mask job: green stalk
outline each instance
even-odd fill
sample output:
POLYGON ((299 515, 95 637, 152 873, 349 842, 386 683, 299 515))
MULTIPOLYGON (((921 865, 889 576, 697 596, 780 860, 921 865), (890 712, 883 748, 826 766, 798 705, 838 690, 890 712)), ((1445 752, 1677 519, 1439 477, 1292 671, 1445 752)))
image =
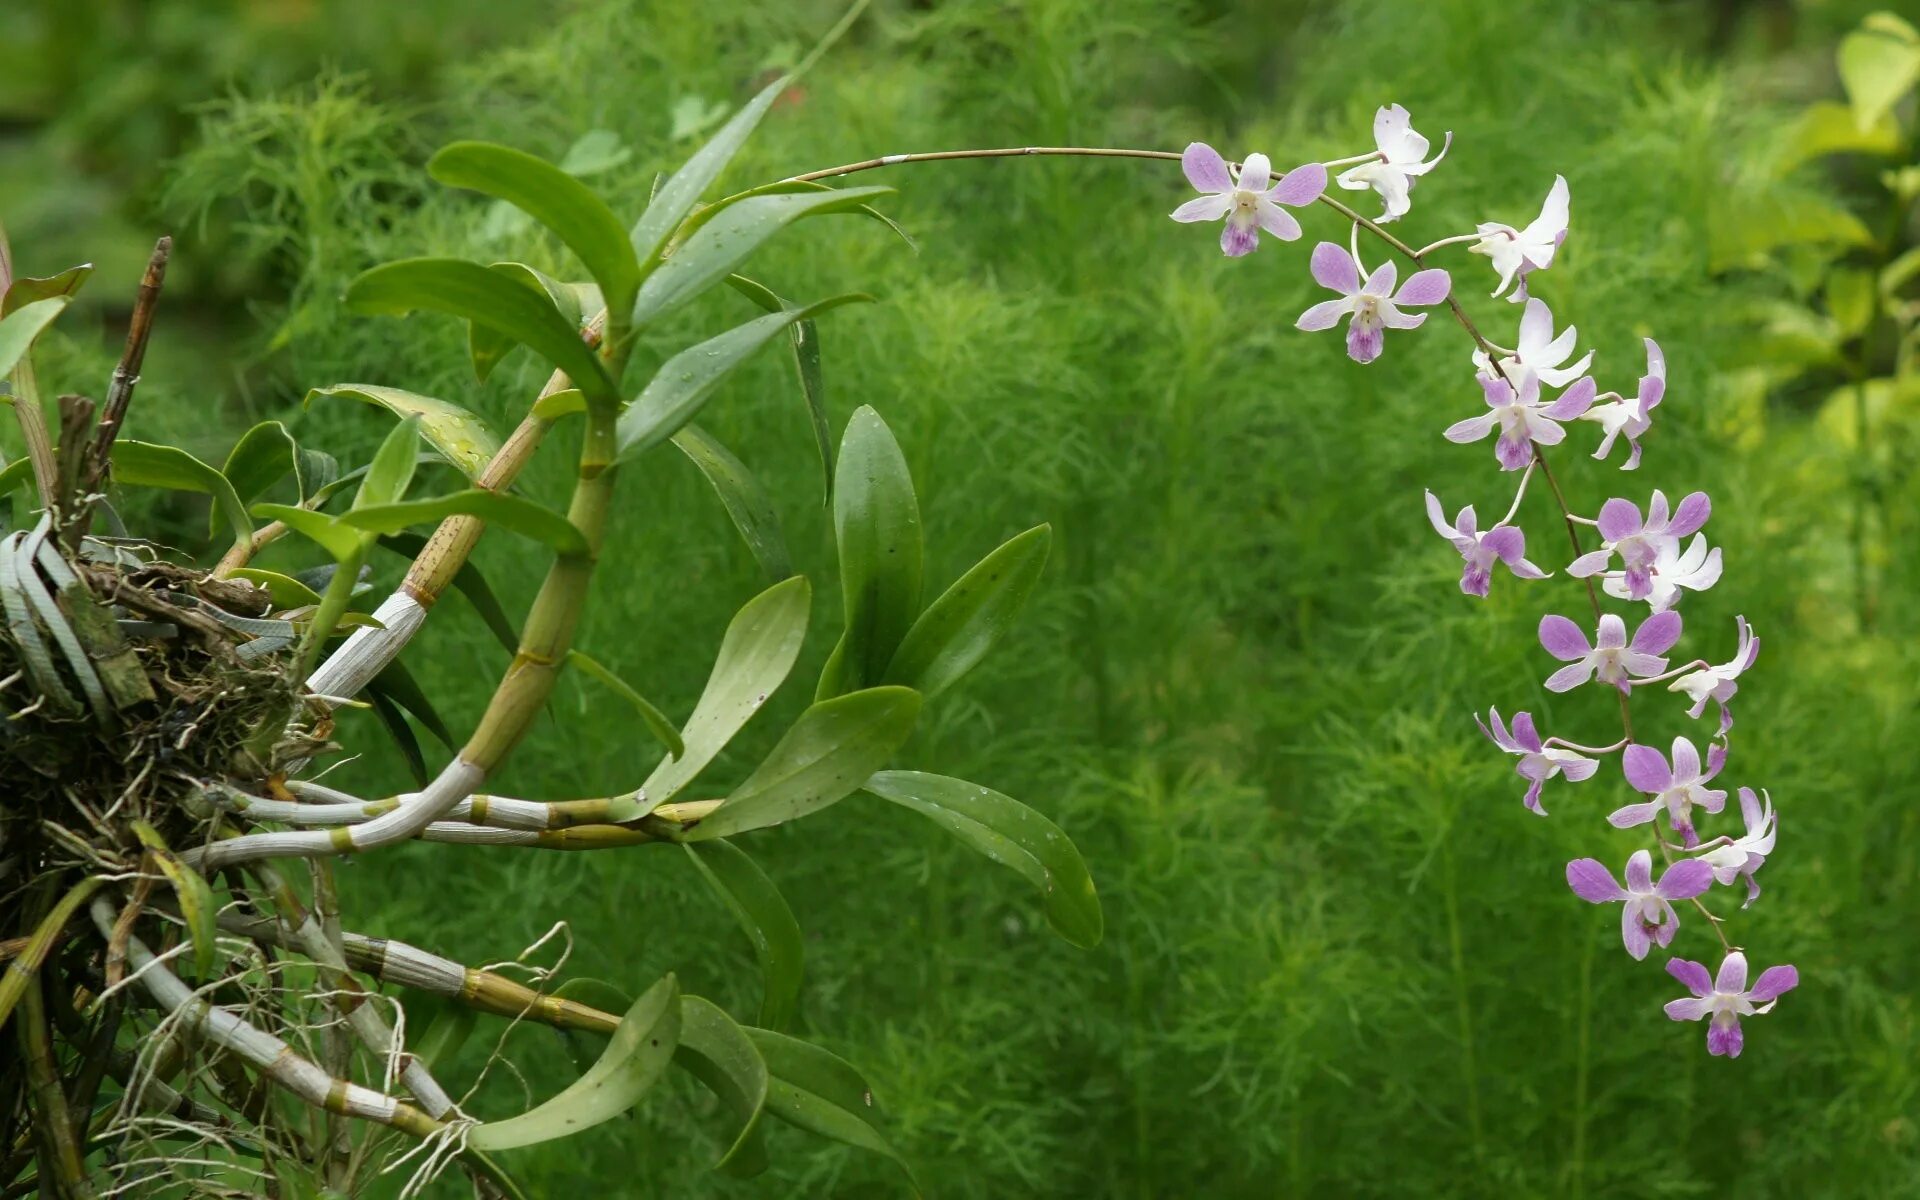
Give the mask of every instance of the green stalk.
POLYGON ((15 1027, 20 1049, 30 1077, 41 1163, 40 1177, 54 1185, 46 1194, 53 1200, 93 1200, 98 1195, 87 1175, 84 1158, 62 1086, 49 1030, 41 980, 35 979, 22 995, 15 1027))
POLYGON ((318 663, 327 641, 350 603, 352 592, 367 552, 367 545, 363 542, 355 553, 339 561, 318 606, 311 617, 300 650, 299 677, 303 678, 311 674, 318 663))

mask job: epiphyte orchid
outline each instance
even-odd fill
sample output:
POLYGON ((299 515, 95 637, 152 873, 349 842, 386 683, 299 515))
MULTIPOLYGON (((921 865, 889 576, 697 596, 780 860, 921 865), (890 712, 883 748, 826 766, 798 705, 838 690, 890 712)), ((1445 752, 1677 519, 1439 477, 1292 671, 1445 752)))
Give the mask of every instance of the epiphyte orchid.
POLYGON ((1795 988, 1799 982, 1796 968, 1790 965, 1774 966, 1761 973, 1751 989, 1747 988, 1748 962, 1741 951, 1728 951, 1716 977, 1710 981, 1705 965, 1677 958, 1668 960, 1667 970, 1691 992, 1693 996, 1668 1002, 1663 1009, 1671 1019, 1679 1021, 1711 1018, 1706 1038, 1709 1054, 1738 1057, 1744 1045, 1740 1017, 1768 1013, 1781 995, 1795 988))
POLYGON ((1220 242, 1225 255, 1237 257, 1255 250, 1261 229, 1286 242, 1301 237, 1301 225, 1279 206, 1301 207, 1316 201, 1326 188, 1327 169, 1319 163, 1306 164, 1286 173, 1277 183, 1271 181, 1271 164, 1266 154, 1249 154, 1235 178, 1223 157, 1210 145, 1194 141, 1182 154, 1182 167, 1190 183, 1204 195, 1183 204, 1171 214, 1173 220, 1187 223, 1225 219, 1220 242))
POLYGON ((1617 439, 1624 435, 1631 450, 1622 470, 1636 470, 1643 454, 1639 439, 1651 428, 1651 411, 1661 403, 1666 387, 1666 366, 1663 352, 1652 338, 1644 338, 1648 362, 1647 373, 1640 378, 1635 396, 1631 399, 1620 397, 1595 405, 1583 417, 1601 425, 1603 437, 1593 457, 1604 460, 1608 457, 1617 439))
POLYGON ((1529 713, 1522 711, 1513 715, 1510 732, 1496 708, 1490 708, 1488 721, 1482 722, 1476 713, 1475 720, 1485 736, 1501 749, 1519 757, 1515 772, 1530 782, 1523 800, 1525 807, 1542 817, 1548 815, 1539 801, 1543 784, 1558 773, 1571 782, 1579 782, 1594 776, 1599 764, 1596 760, 1564 748, 1545 746, 1529 713))
POLYGON ((1382 198, 1384 212, 1378 222, 1390 222, 1406 214, 1410 207, 1410 192, 1417 178, 1427 173, 1444 158, 1451 144, 1451 130, 1446 133, 1440 153, 1430 160, 1423 161, 1430 147, 1430 141, 1411 127, 1408 111, 1398 103, 1377 109, 1373 130, 1377 150, 1366 161, 1345 170, 1336 179, 1341 188, 1354 191, 1373 190, 1382 198))
POLYGON ((1557 175, 1539 214, 1524 230, 1496 222, 1483 222, 1478 225, 1479 240, 1469 247, 1470 251, 1488 256, 1500 277, 1498 287, 1491 293, 1495 298, 1517 283, 1509 299, 1513 302, 1524 302, 1528 297, 1526 276, 1532 271, 1549 267, 1559 246, 1566 238, 1569 225, 1570 208, 1568 187, 1564 177, 1557 175))
POLYGON ((1697 749, 1689 739, 1677 736, 1672 742, 1672 764, 1654 747, 1635 743, 1624 748, 1622 766, 1629 784, 1653 799, 1618 808, 1606 818, 1615 828, 1630 828, 1652 821, 1662 809, 1666 810, 1670 826, 1681 834, 1685 846, 1692 848, 1700 843, 1691 818, 1694 806, 1713 814, 1723 810, 1727 792, 1706 787, 1725 765, 1725 746, 1711 745, 1704 772, 1697 749))
POLYGON ((1451 543, 1464 560, 1460 586, 1463 593, 1483 598, 1488 595, 1493 563, 1504 562, 1516 577, 1529 580, 1545 578, 1548 574, 1525 558, 1525 534, 1520 528, 1502 523, 1484 532, 1478 532, 1475 510, 1471 505, 1462 508, 1451 525, 1446 522, 1441 502, 1428 490, 1425 494, 1427 513, 1434 529, 1451 543))
POLYGON ((1450 290, 1450 278, 1443 269, 1425 269, 1414 274, 1395 292, 1398 268, 1390 260, 1365 277, 1357 254, 1328 241, 1317 244, 1311 258, 1311 272, 1318 282, 1341 296, 1313 305, 1302 314, 1296 324, 1300 330, 1317 331, 1333 327, 1342 315, 1351 314, 1347 340, 1349 357, 1362 364, 1375 360, 1383 349, 1385 328, 1412 329, 1424 323, 1427 314, 1403 314, 1401 306, 1425 306, 1445 302, 1450 290))
POLYGON ((1620 557, 1624 598, 1635 600, 1649 599, 1654 589, 1652 576, 1663 549, 1678 551, 1679 540, 1699 530, 1711 515, 1711 504, 1706 492, 1696 491, 1683 498, 1677 509, 1670 511, 1664 492, 1655 489, 1645 518, 1636 504, 1619 496, 1608 500, 1602 507, 1595 524, 1604 542, 1600 548, 1580 556, 1567 568, 1570 575, 1582 578, 1606 572, 1616 554, 1620 557))
POLYGON ((1721 576, 1723 567, 1721 551, 1718 547, 1709 548, 1704 535, 1696 535, 1683 551, 1676 539, 1659 545, 1653 564, 1647 571, 1648 589, 1645 597, 1635 597, 1629 576, 1608 575, 1603 581, 1603 588, 1608 594, 1621 599, 1645 598, 1655 613, 1669 610, 1678 603, 1684 590, 1703 591, 1715 585, 1721 576))
MULTIPOLYGON (((1561 367, 1577 347, 1577 327, 1569 326, 1556 337, 1553 332, 1553 316, 1543 301, 1531 298, 1524 309, 1513 357, 1500 357, 1501 373, 1510 378, 1518 371, 1531 371, 1547 386, 1564 387, 1586 374, 1594 356, 1591 350, 1570 366, 1561 367)), ((1482 376, 1496 374, 1486 350, 1475 349, 1472 359, 1482 376)))
POLYGON ((1737 650, 1728 662, 1694 671, 1676 678, 1669 686, 1669 690, 1685 692, 1694 701, 1687 714, 1696 720, 1701 716, 1708 699, 1716 700, 1720 713, 1719 733, 1723 735, 1730 731, 1733 721, 1729 702, 1738 691, 1738 678, 1756 662, 1761 643, 1743 616, 1737 616, 1738 636, 1737 650))
POLYGON ((1629 954, 1636 960, 1644 960, 1653 942, 1667 948, 1679 926, 1671 901, 1694 898, 1711 887, 1715 874, 1707 864, 1698 860, 1684 860, 1669 866, 1656 885, 1652 877, 1650 851, 1641 848, 1631 855, 1625 867, 1626 885, 1623 889, 1606 866, 1594 858, 1584 858, 1567 863, 1566 880, 1576 896, 1591 903, 1625 902, 1622 917, 1622 940, 1629 954))
POLYGON ((1652 615, 1640 625, 1629 642, 1621 617, 1606 613, 1599 618, 1594 642, 1590 645, 1582 629, 1567 617, 1549 614, 1541 619, 1538 631, 1540 643, 1554 657, 1569 664, 1546 679, 1544 686, 1551 692, 1566 692, 1593 678, 1627 692, 1637 680, 1657 675, 1666 669, 1667 660, 1660 656, 1674 645, 1683 630, 1679 614, 1671 612, 1652 615))
POLYGON ((1709 865, 1717 882, 1730 887, 1740 877, 1746 878, 1748 895, 1741 908, 1749 907, 1761 892, 1755 876, 1773 850, 1777 834, 1777 820, 1769 796, 1756 795, 1753 789, 1743 786, 1738 793, 1746 833, 1741 838, 1733 839, 1702 854, 1695 860, 1709 865))
POLYGON ((1540 378, 1531 371, 1518 372, 1518 386, 1504 377, 1486 374, 1477 375, 1489 412, 1454 423, 1442 434, 1448 441, 1463 444, 1481 440, 1497 427, 1501 431, 1495 446, 1496 458, 1503 470, 1521 470, 1532 458, 1534 444, 1548 446, 1560 443, 1566 435, 1560 422, 1578 417, 1591 403, 1598 389, 1590 377, 1579 381, 1548 405, 1539 402, 1540 378))

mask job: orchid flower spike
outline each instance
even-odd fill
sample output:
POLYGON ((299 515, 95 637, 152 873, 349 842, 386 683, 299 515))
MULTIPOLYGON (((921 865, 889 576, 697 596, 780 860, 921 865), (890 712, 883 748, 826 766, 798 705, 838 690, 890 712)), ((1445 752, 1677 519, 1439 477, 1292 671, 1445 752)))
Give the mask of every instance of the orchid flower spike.
POLYGON ((1704 773, 1694 744, 1685 737, 1676 737, 1672 744, 1672 767, 1656 748, 1639 744, 1627 745, 1623 755, 1623 770, 1631 787, 1654 798, 1650 801, 1626 805, 1612 812, 1607 819, 1615 828, 1630 828, 1652 821, 1664 807, 1671 827, 1682 835, 1685 845, 1690 848, 1700 844, 1691 817, 1694 806, 1716 815, 1724 808, 1727 792, 1705 787, 1725 765, 1726 751, 1724 745, 1711 745, 1704 773))
POLYGON ((1681 621, 1678 613, 1668 612, 1651 616, 1638 627, 1629 643, 1623 620, 1614 613, 1600 616, 1594 644, 1590 645, 1581 629, 1565 616, 1549 615, 1541 619, 1538 632, 1541 645, 1557 659, 1569 663, 1547 679, 1544 686, 1552 692, 1566 692, 1594 678, 1627 693, 1637 679, 1658 675, 1666 668, 1667 660, 1660 656, 1676 643, 1681 633, 1681 621))
POLYGON ((1580 782, 1592 777, 1598 769, 1598 761, 1566 749, 1544 746, 1529 712, 1519 712, 1513 715, 1511 733, 1495 708, 1489 708, 1489 722, 1481 722, 1476 713, 1475 720, 1484 735, 1503 751, 1520 757, 1514 771, 1530 783, 1522 802, 1531 811, 1542 816, 1548 815, 1540 803, 1542 785, 1558 773, 1571 782, 1580 782))
POLYGON ((1756 663, 1761 643, 1743 616, 1737 616, 1738 644, 1733 658, 1725 663, 1694 671, 1676 678, 1669 686, 1669 691, 1682 691, 1692 698, 1693 704, 1687 714, 1696 720, 1701 716, 1709 698, 1717 702, 1720 714, 1719 736, 1723 736, 1730 731, 1733 721, 1729 702, 1738 691, 1737 678, 1756 663))
POLYGON ((1462 593, 1483 598, 1488 594, 1494 561, 1504 562, 1518 579, 1544 579, 1548 574, 1525 558, 1525 534, 1517 527, 1501 524, 1485 532, 1478 532, 1475 511, 1472 505, 1462 508, 1451 526, 1447 523, 1441 503, 1430 490, 1425 493, 1427 513, 1434 529, 1451 543, 1465 560, 1460 585, 1462 593))
POLYGON ((1498 297, 1517 281, 1517 286, 1509 297, 1513 303, 1528 300, 1527 276, 1532 270, 1549 268, 1559 246, 1566 239, 1569 223, 1569 195, 1565 177, 1557 176, 1538 217, 1523 230, 1495 222, 1483 222, 1476 227, 1481 238, 1469 247, 1470 252, 1487 255, 1501 278, 1491 295, 1498 297))
POLYGON ((1537 299, 1527 301, 1520 325, 1515 356, 1500 358, 1500 371, 1496 371, 1486 351, 1475 349, 1473 360, 1480 373, 1486 375, 1503 374, 1510 379, 1519 371, 1533 372, 1547 386, 1564 387, 1586 374, 1594 357, 1592 350, 1570 366, 1561 367, 1577 346, 1577 328, 1569 325, 1557 338, 1553 334, 1553 317, 1545 303, 1537 299))
POLYGON ((1625 867, 1626 888, 1622 887, 1605 865, 1593 858, 1584 858, 1567 863, 1566 880, 1576 896, 1591 903, 1625 902, 1622 917, 1622 940, 1630 956, 1642 961, 1655 941, 1664 949, 1670 944, 1680 922, 1670 902, 1694 898, 1711 887, 1715 874, 1707 864, 1698 860, 1683 860, 1667 868, 1656 885, 1652 877, 1650 851, 1641 848, 1631 855, 1625 867))
POLYGON ((1699 530, 1711 514, 1711 503, 1705 492, 1690 493, 1670 513, 1665 493, 1655 490, 1644 520, 1638 506, 1623 498, 1609 499, 1602 507, 1596 523, 1604 544, 1598 549, 1582 555, 1567 567, 1569 574, 1582 578, 1606 572, 1616 554, 1621 559, 1620 591, 1608 587, 1608 592, 1629 600, 1651 600, 1659 612, 1675 603, 1679 586, 1703 590, 1717 580, 1720 568, 1719 551, 1706 552, 1703 539, 1696 539, 1700 560, 1683 559, 1679 549, 1679 540, 1699 530), (1664 604, 1656 596, 1655 574, 1662 575, 1664 604))
POLYGON ((1450 278, 1443 269, 1426 269, 1413 274, 1396 293, 1397 267, 1389 260, 1363 279, 1364 269, 1356 253, 1329 242, 1318 243, 1311 257, 1311 270, 1315 279, 1341 297, 1312 305, 1295 323, 1303 331, 1320 331, 1334 326, 1342 315, 1351 314, 1347 340, 1349 357, 1362 364, 1375 360, 1383 350, 1385 328, 1414 329, 1426 321, 1426 314, 1405 314, 1400 306, 1427 306, 1443 302, 1450 292, 1450 278))
POLYGON ((1705 965, 1677 958, 1668 960, 1667 971, 1689 989, 1693 996, 1669 1002, 1663 1009, 1675 1021, 1711 1019, 1707 1034, 1709 1055, 1739 1056, 1744 1044, 1739 1018, 1769 1012, 1780 996, 1798 985, 1797 969, 1791 965, 1774 966, 1761 973, 1751 990, 1747 988, 1748 963, 1743 953, 1731 950, 1725 957, 1716 977, 1710 982, 1705 965))
MULTIPOLYGON (((1654 561, 1648 570, 1649 590, 1645 597, 1654 612, 1668 611, 1678 603, 1684 590, 1703 591, 1715 586, 1722 574, 1721 549, 1708 547, 1704 535, 1696 535, 1683 551, 1677 539, 1661 544, 1654 561)), ((1609 595, 1622 599, 1635 599, 1629 577, 1609 575, 1603 582, 1602 587, 1609 595)))
POLYGON ((1661 403, 1666 387, 1666 366, 1663 353, 1653 338, 1645 338, 1648 362, 1647 373, 1640 378, 1636 395, 1631 399, 1620 397, 1608 402, 1597 404, 1584 415, 1585 419, 1596 421, 1601 427, 1604 436, 1592 457, 1603 460, 1608 457, 1617 438, 1624 435, 1630 447, 1630 455, 1621 470, 1635 470, 1640 463, 1642 448, 1638 439, 1646 434, 1652 423, 1651 411, 1661 403))
POLYGON ((1384 210, 1379 223, 1390 222, 1406 214, 1410 207, 1410 191, 1418 177, 1423 176, 1444 158, 1451 144, 1451 131, 1446 132, 1441 152, 1431 160, 1423 161, 1430 147, 1429 140, 1411 128, 1408 111, 1398 103, 1377 109, 1373 129, 1377 150, 1367 161, 1343 171, 1335 180, 1343 189, 1356 191, 1373 190, 1381 196, 1384 210))
POLYGON ((1266 154, 1249 154, 1235 179, 1222 156, 1207 143, 1193 142, 1183 151, 1182 166, 1188 180, 1204 195, 1183 204, 1171 214, 1173 220, 1186 223, 1226 219, 1220 242, 1225 255, 1238 257, 1256 249, 1261 229, 1285 242, 1299 239, 1302 229, 1295 218, 1278 206, 1300 207, 1315 202, 1326 189, 1327 169, 1319 163, 1304 164, 1270 185, 1271 167, 1266 154))
POLYGON ((1717 882, 1729 887, 1740 877, 1746 878, 1748 895, 1741 908, 1749 907, 1761 892, 1754 876, 1774 849, 1777 833, 1777 818, 1768 796, 1758 796, 1752 788, 1742 787, 1738 792, 1745 829, 1744 835, 1704 853, 1694 860, 1710 866, 1717 882))
POLYGON ((1563 442, 1566 432, 1559 422, 1576 418, 1592 403, 1598 387, 1591 378, 1581 379, 1550 404, 1539 403, 1540 377, 1530 370, 1517 373, 1518 386, 1504 378, 1488 374, 1477 375, 1489 412, 1454 423, 1442 433, 1447 440, 1460 444, 1478 441, 1498 427, 1501 433, 1495 444, 1496 459, 1504 471, 1521 470, 1532 458, 1534 444, 1549 446, 1563 442))

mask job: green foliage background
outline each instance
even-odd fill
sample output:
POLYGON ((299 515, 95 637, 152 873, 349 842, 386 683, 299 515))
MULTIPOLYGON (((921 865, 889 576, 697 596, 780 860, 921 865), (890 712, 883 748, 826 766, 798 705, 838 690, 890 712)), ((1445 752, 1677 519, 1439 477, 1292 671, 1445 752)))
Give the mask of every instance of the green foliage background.
MULTIPOLYGON (((1374 106, 1396 100, 1457 145, 1417 193, 1410 238, 1531 217, 1556 171, 1572 184, 1574 237, 1535 289, 1596 348, 1602 386, 1630 387, 1648 334, 1666 348, 1673 380, 1639 475, 1559 455, 1577 509, 1612 495, 1708 488, 1729 567, 1719 587, 1684 604, 1692 648, 1721 661, 1742 612, 1767 645, 1741 696, 1730 781, 1772 788, 1784 826, 1762 900, 1733 927, 1759 965, 1795 961, 1804 981, 1726 1062, 1658 1011, 1677 985, 1620 952, 1615 921, 1565 892, 1563 862, 1588 853, 1617 863, 1637 841, 1600 820, 1626 789, 1617 776, 1547 791, 1548 821, 1521 809, 1519 784, 1469 720, 1475 707, 1527 708, 1580 741, 1612 740, 1606 697, 1545 695, 1534 622, 1585 602, 1566 579, 1463 600, 1456 557, 1424 524, 1420 489, 1497 513, 1508 498, 1486 446, 1450 447, 1438 431, 1479 407, 1459 331, 1438 319, 1364 370, 1291 322, 1315 297, 1305 251, 1337 226, 1308 213, 1308 242, 1224 262, 1212 235, 1164 219, 1188 189, 1175 170, 1150 164, 1020 160, 903 168, 887 178, 917 253, 868 221, 812 221, 753 270, 797 300, 866 289, 882 303, 833 313, 822 326, 833 416, 876 405, 908 450, 940 586, 1008 535, 1051 520, 1056 553, 1021 631, 923 721, 912 763, 989 783, 1051 814, 1087 854, 1108 910, 1105 944, 1083 955, 1051 936, 1024 886, 895 808, 864 797, 752 841, 809 937, 801 1027, 863 1067, 934 1196, 1919 1196, 1914 579, 1902 546, 1883 546, 1881 621, 1864 631, 1852 612, 1844 444, 1749 380, 1746 304, 1778 287, 1768 272, 1712 273, 1715 222, 1763 187, 1745 167, 1792 101, 1831 93, 1830 38, 1862 11, 1611 2, 1416 0, 1334 5, 1220 0, 885 0, 769 120, 728 178, 746 183, 892 151, 1021 143, 1265 149, 1281 164, 1362 150, 1374 106)), ((130 227, 173 223, 186 265, 133 425, 217 456, 248 417, 290 415, 303 439, 365 457, 384 429, 370 409, 293 410, 305 387, 361 379, 456 398, 509 428, 546 373, 523 355, 476 387, 452 321, 358 319, 337 305, 343 280, 383 258, 437 252, 567 267, 561 248, 530 230, 482 239, 483 203, 426 181, 424 155, 450 137, 492 138, 557 158, 586 129, 614 130, 634 156, 595 181, 630 212, 697 136, 673 137, 675 105, 733 105, 833 20, 826 4, 578 2, 369 38, 372 4, 286 5, 299 32, 264 78, 211 53, 143 104, 210 103, 197 130, 135 146, 111 173, 130 227)), ((737 1008, 755 997, 751 950, 676 853, 540 855, 409 845, 347 869, 348 925, 478 962, 509 958, 563 917, 572 931, 567 970, 639 988, 665 971, 737 1008)), ((665 452, 632 469, 581 644, 676 714, 691 706, 728 615, 760 586, 753 564, 695 471, 665 452)), ((512 1161, 540 1194, 895 1195, 887 1165, 776 1130, 772 1173, 742 1184, 707 1173, 725 1120, 691 1087, 626 1121, 512 1161)), ((765 355, 702 418, 774 488, 800 565, 823 587, 803 680, 830 647, 830 531, 790 365, 765 355)), ((656 751, 617 698, 572 681, 497 790, 542 798, 603 794, 644 776, 656 751)), ((457 729, 475 718, 504 656, 458 599, 407 655, 457 729)), ((9 197, 108 184, 66 147, 114 145, 50 111, 7 155, 50 155, 42 181, 9 178, 9 197)), ((56 338, 42 373, 97 391, 117 317, 100 309, 56 338)), ((369 751, 337 777, 381 794, 403 777, 370 717, 349 716, 343 736, 369 751)), ((530 597, 543 563, 506 540, 478 557, 511 606, 530 597)), ((520 1030, 507 1049, 536 1096, 566 1077, 549 1031, 520 1030)), ((1518 315, 1463 254, 1456 285, 1498 341, 1518 315)), ((745 306, 719 296, 648 337, 659 358, 745 306)), ((23 271, 57 270, 94 213, 76 206, 64 238, 16 241, 23 271)), ((1543 566, 1566 557, 1543 495, 1521 514, 1543 566)), ((1660 695, 1637 704, 1647 741, 1681 733, 1680 704, 1660 695)), ((239 7, 157 5, 233 34, 239 7)), ((533 471, 528 494, 558 500, 568 456, 533 471)), ((481 1113, 501 1116, 523 1097, 500 1067, 481 1113)), ((1713 939, 1692 919, 1675 951, 1713 960, 1713 939)), ((132 268, 95 280, 92 300, 131 289, 132 268)), ((138 75, 139 46, 115 43, 107 61, 138 75)), ((735 748, 735 778, 779 725, 735 748)), ((773 704, 784 720, 805 701, 797 682, 773 704)))

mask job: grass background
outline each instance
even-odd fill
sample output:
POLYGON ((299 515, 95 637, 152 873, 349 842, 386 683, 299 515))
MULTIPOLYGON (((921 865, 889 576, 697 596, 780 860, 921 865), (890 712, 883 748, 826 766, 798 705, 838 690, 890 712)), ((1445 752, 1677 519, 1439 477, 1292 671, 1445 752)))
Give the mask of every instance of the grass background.
MULTIPOLYGON (((866 289, 881 303, 834 313, 822 328, 832 414, 874 404, 903 442, 920 490, 933 587, 1029 524, 1053 522, 1056 552, 1021 630, 927 716, 901 762, 990 784, 1049 813, 1086 853, 1107 908, 1107 941, 1083 954, 1052 938, 1025 886, 904 813, 866 797, 751 841, 808 935, 801 1029, 860 1065, 934 1196, 1917 1196, 1914 580, 1898 544, 1875 549, 1881 620, 1869 630, 1854 618, 1847 446, 1752 376, 1744 306, 1780 289, 1768 272, 1713 273, 1713 225, 1756 186, 1745 164, 1794 101, 1832 93, 1830 44, 1860 7, 1604 3, 1383 0, 1370 5, 1138 0, 953 0, 880 4, 773 117, 726 178, 743 184, 891 151, 1028 143, 1265 149, 1281 164, 1363 151, 1373 107, 1397 100, 1455 150, 1416 191, 1410 238, 1530 217, 1556 171, 1572 185, 1573 239, 1534 289, 1595 348, 1602 386, 1631 387, 1647 334, 1666 347, 1673 381, 1638 475, 1560 454, 1573 503, 1709 489, 1726 578, 1684 605, 1690 650, 1724 660, 1740 612, 1767 644, 1741 695, 1729 782, 1771 787, 1785 827, 1760 900, 1732 929, 1759 964, 1797 962, 1803 981, 1729 1063, 1658 1012, 1677 985, 1620 953, 1614 921, 1565 892, 1567 858, 1621 860, 1638 841, 1600 820, 1627 791, 1615 771, 1578 789, 1550 786, 1540 821, 1469 714, 1525 707, 1579 741, 1614 739, 1605 697, 1546 695, 1537 616, 1585 605, 1567 579, 1461 598, 1456 557, 1424 525, 1420 490, 1497 513, 1509 495, 1486 446, 1451 447, 1438 431, 1479 406, 1459 330, 1438 318, 1364 369, 1291 322, 1318 295, 1304 267, 1311 240, 1344 237, 1329 214, 1307 213, 1308 241, 1222 261, 1210 232, 1164 219, 1188 188, 1160 164, 1017 160, 904 168, 885 179, 917 252, 868 221, 813 221, 757 260, 752 273, 797 299, 866 289)), ((53 83, 1 153, 45 165, 43 182, 8 171, 6 215, 25 271, 64 267, 97 218, 120 252, 168 220, 186 264, 133 423, 217 458, 246 420, 276 415, 355 462, 385 428, 369 409, 297 409, 305 387, 361 379, 455 398, 509 428, 546 372, 521 355, 476 387, 452 321, 360 319, 337 306, 343 280, 383 258, 438 252, 566 268, 562 249, 533 231, 483 238, 484 204, 425 180, 425 155, 451 137, 487 137, 556 157, 586 128, 614 130, 634 157, 596 182, 627 213, 698 138, 673 136, 676 104, 734 105, 832 22, 828 5, 529 3, 386 29, 370 5, 287 4, 262 33, 237 6, 164 4, 238 40, 229 59, 187 36, 199 58, 139 101, 169 119, 105 170, 113 139, 76 121, 53 83)), ((348 924, 478 962, 508 958, 564 917, 573 935, 567 970, 639 988, 664 972, 742 1012, 758 995, 751 949, 678 856, 663 852, 544 856, 413 845, 347 867, 348 924)), ((728 616, 761 582, 702 479, 664 453, 632 469, 580 643, 677 715, 691 707, 728 616)), ((775 1169, 745 1184, 710 1175, 725 1117, 679 1086, 630 1119, 512 1160, 536 1193, 883 1196, 902 1190, 886 1163, 774 1130, 775 1169)), ((799 566, 816 580, 816 632, 795 679, 811 680, 832 641, 832 549, 804 416, 787 364, 770 354, 740 374, 702 419, 775 490, 799 566)), ((629 787, 653 765, 652 744, 607 693, 570 680, 497 788, 549 799, 629 787)), ((505 657, 456 599, 407 656, 457 730, 474 720, 505 657)), ((118 314, 107 305, 63 325, 42 373, 84 388, 110 359, 118 314)), ((385 793, 401 774, 370 718, 347 718, 350 785, 385 793)), ((489 541, 478 560, 513 608, 529 599, 544 563, 512 541, 489 541)), ((1497 341, 1515 322, 1482 260, 1459 256, 1456 288, 1497 341)), ((646 335, 654 361, 746 309, 718 295, 646 335)), ((806 699, 796 681, 715 772, 738 779, 806 699)), ((507 1048, 535 1095, 567 1078, 548 1033, 525 1030, 507 1048)), ((1521 511, 1536 561, 1561 566, 1565 543, 1542 493, 1521 511)), ((1678 704, 1658 694, 1635 705, 1646 741, 1685 731, 1678 704)), ((557 502, 569 473, 564 449, 531 472, 526 494, 557 502)), ((524 1103, 511 1075, 496 1073, 483 1116, 524 1103)), ((112 63, 142 61, 111 21, 94 32, 112 63)), ((1694 918, 1674 950, 1711 961, 1718 947, 1694 918)), ((159 500, 190 539, 192 503, 159 500)))

